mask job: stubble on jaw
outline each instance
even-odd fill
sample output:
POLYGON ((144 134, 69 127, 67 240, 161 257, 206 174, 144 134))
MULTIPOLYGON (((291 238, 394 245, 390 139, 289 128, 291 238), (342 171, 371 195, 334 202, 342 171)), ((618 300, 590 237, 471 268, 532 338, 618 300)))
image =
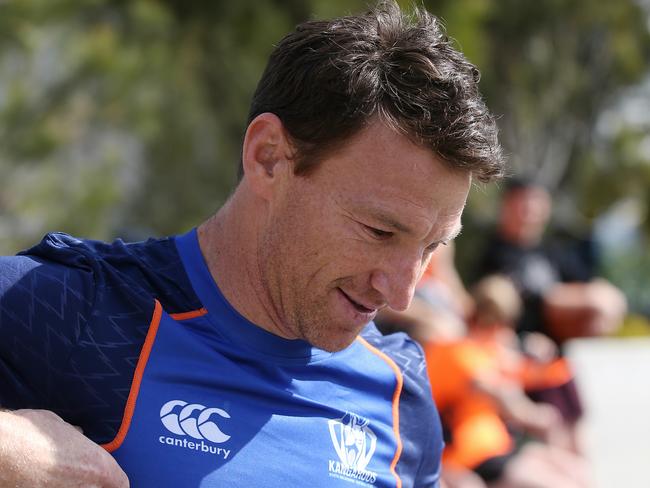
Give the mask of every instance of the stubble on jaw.
MULTIPOLYGON (((319 293, 318 287, 313 281, 320 268, 313 272, 311 277, 303 282, 297 282, 295 278, 300 276, 295 269, 293 273, 285 273, 288 267, 282 265, 282 261, 277 254, 271 258, 270 264, 274 263, 268 273, 264 273, 264 281, 274 307, 276 317, 283 322, 279 327, 285 338, 303 340, 315 347, 331 352, 335 352, 347 348, 354 340, 359 331, 351 332, 342 325, 335 322, 330 314, 332 305, 329 300, 336 287, 334 283, 319 293)), ((278 254, 290 252, 287 248, 278 254)))

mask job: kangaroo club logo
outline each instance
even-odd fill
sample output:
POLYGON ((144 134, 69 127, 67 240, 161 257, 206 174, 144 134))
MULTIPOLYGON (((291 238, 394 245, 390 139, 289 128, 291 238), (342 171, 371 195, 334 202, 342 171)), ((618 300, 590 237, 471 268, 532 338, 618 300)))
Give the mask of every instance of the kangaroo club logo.
POLYGON ((330 435, 338 460, 329 460, 329 472, 331 476, 350 481, 356 480, 372 484, 376 479, 377 474, 366 469, 376 449, 377 437, 369 427, 369 420, 349 412, 340 419, 328 421, 330 435))
POLYGON ((162 444, 171 445, 187 449, 220 455, 227 459, 231 450, 206 444, 205 440, 215 444, 221 444, 226 442, 232 437, 223 432, 215 421, 222 422, 226 419, 230 419, 229 413, 219 408, 209 408, 203 405, 195 403, 190 404, 181 400, 170 400, 162 406, 160 412, 160 420, 166 429, 177 436, 184 437, 181 439, 168 436, 160 436, 158 441, 162 444), (188 440, 188 437, 197 441, 188 440))

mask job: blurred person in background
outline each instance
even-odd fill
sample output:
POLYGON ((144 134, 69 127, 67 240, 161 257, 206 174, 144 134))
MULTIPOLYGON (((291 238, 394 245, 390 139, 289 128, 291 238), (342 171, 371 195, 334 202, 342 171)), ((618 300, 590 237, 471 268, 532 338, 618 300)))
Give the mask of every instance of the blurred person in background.
POLYGON ((552 210, 552 200, 546 188, 530 180, 515 178, 509 182, 504 191, 496 231, 488 243, 479 267, 481 274, 502 273, 510 277, 523 297, 524 307, 518 326, 518 332, 541 331, 560 343, 572 338, 605 336, 617 330, 623 319, 627 309, 626 300, 621 291, 602 278, 593 278, 593 261, 591 256, 577 254, 571 249, 552 249, 543 238, 552 210))
POLYGON ((523 355, 513 328, 521 309, 521 300, 516 289, 506 277, 496 275, 482 278, 472 290, 474 309, 468 324, 468 333, 465 339, 448 342, 433 342, 426 345, 425 350, 433 393, 445 428, 447 445, 443 455, 443 477, 450 488, 466 488, 481 486, 481 482, 495 488, 542 488, 587 487, 589 478, 585 462, 572 448, 572 425, 554 405, 531 401, 525 390, 532 390, 561 388, 572 379, 565 362, 554 355, 550 340, 545 349, 537 347, 538 356, 523 355))
POLYGON ((230 199, 217 213, 184 235, 129 244, 119 240, 110 244, 53 233, 19 256, 0 258, 0 405, 12 410, 0 412, 0 485, 16 487, 139 487, 295 486, 330 487, 362 482, 376 486, 437 487, 443 436, 424 369, 422 350, 402 333, 383 338, 371 322, 380 308, 406 309, 433 250, 456 236, 472 180, 491 181, 504 173, 495 122, 478 93, 479 72, 450 43, 436 18, 421 10, 405 16, 395 2, 386 2, 365 15, 302 23, 275 47, 254 96, 242 150, 242 178, 230 199))

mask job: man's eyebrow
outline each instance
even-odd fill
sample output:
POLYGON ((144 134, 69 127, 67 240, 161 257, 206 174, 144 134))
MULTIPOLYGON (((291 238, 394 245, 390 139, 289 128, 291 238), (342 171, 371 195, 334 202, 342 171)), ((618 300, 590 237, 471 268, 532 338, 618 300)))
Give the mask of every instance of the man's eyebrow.
POLYGON ((371 217, 391 230, 396 230, 405 233, 409 234, 413 234, 413 230, 408 226, 400 222, 394 217, 379 210, 366 210, 371 217))
MULTIPOLYGON (((380 210, 371 209, 373 210, 368 210, 368 214, 377 221, 387 227, 387 230, 396 230, 408 234, 413 235, 414 231, 407 225, 399 221, 392 216, 380 210)), ((462 224, 459 224, 451 234, 436 242, 441 243, 445 243, 453 240, 460 235, 462 228, 462 224)))
POLYGON ((451 241, 457 238, 461 233, 463 228, 462 224, 459 224, 457 228, 446 238, 441 241, 442 243, 446 243, 451 241))

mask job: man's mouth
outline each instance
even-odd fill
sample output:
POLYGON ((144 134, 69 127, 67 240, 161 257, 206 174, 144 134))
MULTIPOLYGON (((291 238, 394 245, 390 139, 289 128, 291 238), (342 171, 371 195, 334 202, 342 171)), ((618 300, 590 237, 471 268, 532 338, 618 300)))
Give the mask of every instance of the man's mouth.
POLYGON ((352 298, 341 289, 339 287, 339 290, 352 305, 361 313, 366 314, 370 314, 376 312, 377 308, 370 308, 363 305, 352 298))

